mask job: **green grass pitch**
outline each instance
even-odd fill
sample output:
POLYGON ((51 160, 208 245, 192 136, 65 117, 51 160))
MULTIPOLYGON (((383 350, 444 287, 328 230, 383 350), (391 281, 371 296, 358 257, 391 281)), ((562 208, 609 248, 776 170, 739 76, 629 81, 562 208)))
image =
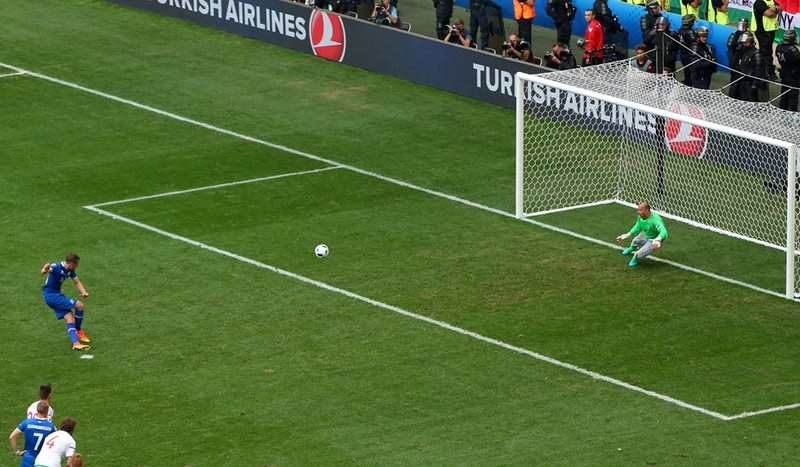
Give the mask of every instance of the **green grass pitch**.
MULTIPOLYGON (((800 313, 795 303, 660 262, 645 261, 635 269, 607 242, 631 226, 636 212, 616 205, 546 216, 536 220, 586 236, 581 238, 513 219, 514 112, 221 32, 94 0, 42 1, 4 4, 0 62, 59 80, 26 74, 0 77, 0 165, 4 191, 0 207, 3 230, 2 341, 5 345, 0 420, 10 434, 42 381, 53 383, 56 418, 75 417, 78 449, 92 466, 345 465, 793 465, 800 454, 798 408, 747 414, 800 403, 800 313), (91 361, 70 352, 66 333, 41 300, 41 264, 61 259, 72 250, 83 257, 78 273, 89 292, 85 328, 92 340, 91 361), (318 260, 312 251, 319 242, 330 246, 330 257, 318 260), (125 99, 141 107, 103 97, 88 89, 125 99)), ((660 254, 664 259, 780 291, 781 274, 770 254, 672 222, 670 245, 660 254)), ((7 450, 3 466, 19 461, 7 450)))

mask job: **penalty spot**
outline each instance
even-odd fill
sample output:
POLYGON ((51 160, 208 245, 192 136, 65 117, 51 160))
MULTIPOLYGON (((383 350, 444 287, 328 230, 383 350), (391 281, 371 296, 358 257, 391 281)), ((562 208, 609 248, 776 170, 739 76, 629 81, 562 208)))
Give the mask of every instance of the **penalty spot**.
POLYGON ((79 357, 82 359, 93 359, 93 355, 91 354, 84 354, 79 357))

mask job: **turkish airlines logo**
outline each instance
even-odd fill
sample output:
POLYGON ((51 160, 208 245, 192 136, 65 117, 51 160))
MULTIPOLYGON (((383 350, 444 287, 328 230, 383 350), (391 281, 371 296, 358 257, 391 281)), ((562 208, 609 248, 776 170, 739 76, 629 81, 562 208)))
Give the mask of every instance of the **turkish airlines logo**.
POLYGON ((345 56, 346 42, 345 31, 343 22, 340 16, 318 9, 313 9, 310 21, 310 39, 312 49, 315 55, 331 60, 341 62, 345 56))
MULTIPOLYGON (((679 121, 670 119, 666 119, 665 126, 665 136, 667 148, 674 152, 697 158, 702 158, 705 152, 707 145, 707 129, 702 127, 679 121)), ((672 112, 702 120, 704 116, 699 108, 681 103, 673 103, 669 109, 672 112)))

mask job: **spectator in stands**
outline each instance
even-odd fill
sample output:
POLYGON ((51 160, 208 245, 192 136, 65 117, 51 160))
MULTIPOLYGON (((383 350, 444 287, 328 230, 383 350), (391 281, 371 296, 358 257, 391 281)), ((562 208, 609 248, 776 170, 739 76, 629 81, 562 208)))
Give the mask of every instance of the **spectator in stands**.
POLYGON ((800 92, 797 88, 800 87, 800 51, 797 45, 797 32, 793 29, 789 29, 784 33, 782 42, 776 47, 775 54, 780 67, 781 89, 781 95, 779 106, 781 109, 798 112, 798 96, 800 92))
POLYGON ((486 10, 486 7, 498 7, 500 6, 490 0, 469 0, 470 22, 470 35, 475 39, 478 35, 478 30, 480 27, 480 44, 482 50, 488 48, 490 31, 489 25, 489 21, 486 10))
POLYGON ((369 18, 369 20, 378 24, 386 25, 398 28, 400 27, 399 15, 396 7, 391 5, 391 0, 382 0, 381 2, 375 3, 372 14, 369 18))
POLYGON ((693 28, 696 17, 692 14, 687 14, 682 17, 681 27, 677 30, 677 35, 679 39, 680 46, 679 54, 684 72, 684 77, 683 84, 692 87, 692 77, 690 65, 694 57, 692 50, 692 45, 697 41, 697 37, 693 28))
POLYGON ((508 36, 508 40, 503 43, 502 56, 527 62, 532 62, 533 58, 533 54, 530 48, 530 44, 520 39, 517 34, 512 33, 508 36))
POLYGON ((764 60, 759 49, 754 45, 755 39, 753 32, 749 31, 742 33, 739 40, 743 47, 738 51, 731 67, 739 73, 740 79, 731 86, 731 92, 738 96, 739 100, 754 102, 758 102, 758 89, 760 84, 759 80, 765 76, 765 67, 764 60))
POLYGON ((770 80, 776 80, 773 59, 773 44, 778 26, 778 20, 783 7, 772 0, 756 0, 753 4, 750 24, 758 42, 767 75, 770 80))
POLYGON ((548 0, 544 11, 553 19, 556 30, 556 41, 567 46, 569 45, 572 33, 572 24, 577 8, 573 5, 572 0, 548 0))
POLYGON ((709 15, 707 19, 712 22, 718 24, 727 25, 729 21, 728 13, 729 0, 711 0, 709 9, 708 10, 709 15))
POLYGON ((636 56, 636 60, 632 61, 631 64, 632 67, 640 71, 651 73, 656 73, 655 67, 652 61, 647 54, 647 48, 644 44, 640 44, 635 47, 636 56))
POLYGON ((545 54, 543 59, 546 63, 546 67, 558 70, 565 70, 577 68, 577 62, 570 50, 565 44, 558 43, 554 43, 550 51, 545 54))
POLYGON ((443 40, 448 42, 467 47, 472 47, 473 43, 470 33, 466 30, 464 21, 460 18, 456 18, 452 25, 448 25, 447 33, 443 40))
POLYGON ((680 0, 681 6, 681 15, 686 15, 691 14, 695 16, 695 18, 700 18, 700 6, 703 2, 703 0, 680 0))
POLYGON ((743 46, 740 40, 741 35, 749 29, 749 20, 746 18, 740 18, 737 23, 736 29, 729 37, 727 43, 727 55, 729 64, 731 68, 730 73, 729 97, 737 99, 741 98, 738 92, 739 88, 733 84, 741 77, 741 74, 736 71, 734 67, 734 63, 737 55, 743 46))
POLYGON ((535 16, 535 0, 511 0, 514 6, 515 18, 518 24, 518 34, 520 38, 530 44, 531 44, 531 34, 532 20, 535 16))
POLYGON ((454 0, 433 0, 433 4, 435 8, 436 20, 436 27, 437 37, 441 40, 443 40, 447 34, 448 28, 453 12, 453 8, 454 0))
POLYGON ((603 27, 604 41, 604 45, 614 44, 613 35, 624 30, 618 21, 618 17, 614 15, 608 5, 608 0, 595 0, 592 7, 592 10, 597 20, 603 27))
POLYGON ((585 39, 583 59, 583 66, 587 66, 599 64, 603 62, 604 55, 603 50, 604 42, 602 25, 597 20, 592 9, 586 9, 584 15, 585 19, 588 24, 584 35, 585 39))
POLYGON ((669 29, 670 23, 669 19, 665 16, 657 17, 655 29, 649 33, 651 43, 655 45, 653 49, 650 49, 650 58, 654 63, 659 64, 655 54, 662 52, 654 48, 659 45, 656 42, 659 32, 663 32, 664 36, 663 43, 663 67, 670 69, 670 73, 673 73, 676 69, 677 56, 679 44, 679 39, 676 33, 669 29))
MULTIPOLYGON (((322 0, 323 4, 320 8, 326 9, 337 13, 344 14, 349 12, 354 13, 357 11, 357 0, 322 0)), ((296 0, 292 0, 296 2, 302 3, 303 2, 296 0)))
POLYGON ((652 0, 647 3, 647 13, 640 18, 640 27, 641 29, 643 42, 649 51, 655 47, 654 38, 651 33, 655 28, 655 24, 658 18, 662 17, 659 0, 652 0))
POLYGON ((708 42, 709 29, 705 26, 699 26, 696 31, 696 35, 697 39, 692 46, 691 51, 694 57, 691 62, 690 70, 692 78, 691 77, 692 86, 699 89, 709 89, 711 81, 711 76, 717 71, 716 56, 714 46, 708 42))

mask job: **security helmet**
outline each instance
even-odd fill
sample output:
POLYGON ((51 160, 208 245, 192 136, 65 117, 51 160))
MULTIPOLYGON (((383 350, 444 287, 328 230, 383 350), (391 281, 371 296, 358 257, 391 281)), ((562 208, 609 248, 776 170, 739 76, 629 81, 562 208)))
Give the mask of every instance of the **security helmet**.
POLYGON ((709 33, 709 28, 705 26, 699 26, 695 31, 696 35, 699 37, 707 37, 709 33))
POLYGON ((737 30, 743 32, 743 31, 747 31, 749 28, 749 20, 746 18, 740 18, 737 22, 737 27, 736 25, 737 30))
POLYGON ((749 31, 744 31, 741 35, 739 39, 739 43, 745 44, 746 43, 754 43, 755 38, 754 37, 753 33, 749 31))
POLYGON ((688 14, 683 16, 682 17, 682 26, 689 27, 691 27, 694 23, 696 19, 695 15, 693 14, 688 14))
POLYGON ((790 30, 785 31, 783 37, 783 42, 789 44, 795 44, 797 41, 797 33, 794 29, 790 29, 790 30))
POLYGON ((658 26, 663 25, 667 28, 669 28, 670 24, 670 22, 668 18, 664 16, 660 16, 655 22, 655 26, 657 27, 658 26))
POLYGON ((646 4, 646 8, 649 10, 659 9, 660 8, 660 4, 658 0, 651 0, 646 4))

